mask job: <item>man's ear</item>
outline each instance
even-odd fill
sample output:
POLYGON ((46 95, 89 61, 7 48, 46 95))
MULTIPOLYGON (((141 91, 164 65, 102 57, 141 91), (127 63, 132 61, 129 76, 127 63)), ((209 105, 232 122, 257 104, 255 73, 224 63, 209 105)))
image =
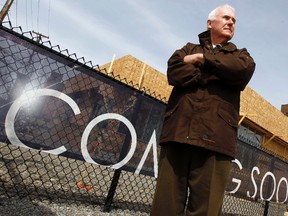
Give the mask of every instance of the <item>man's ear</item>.
POLYGON ((211 29, 212 28, 211 25, 211 20, 207 20, 207 29, 211 29))

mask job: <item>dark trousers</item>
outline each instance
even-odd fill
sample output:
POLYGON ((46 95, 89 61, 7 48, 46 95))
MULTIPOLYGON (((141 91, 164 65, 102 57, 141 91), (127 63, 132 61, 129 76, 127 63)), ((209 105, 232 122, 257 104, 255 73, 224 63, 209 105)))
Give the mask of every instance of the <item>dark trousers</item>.
POLYGON ((155 193, 151 212, 151 216, 176 216, 180 215, 195 216, 216 216, 220 215, 226 186, 229 178, 232 166, 231 157, 208 150, 201 148, 185 144, 173 143, 162 145, 160 156, 159 165, 159 169, 155 193))

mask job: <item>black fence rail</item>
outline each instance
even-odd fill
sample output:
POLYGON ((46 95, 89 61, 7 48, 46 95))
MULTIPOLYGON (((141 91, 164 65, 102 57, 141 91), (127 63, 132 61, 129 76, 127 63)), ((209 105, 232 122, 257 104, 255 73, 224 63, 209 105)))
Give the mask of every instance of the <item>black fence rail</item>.
MULTIPOLYGON (((162 119, 166 104, 124 82, 119 79, 107 74, 83 59, 77 59, 76 55, 70 55, 66 50, 61 51, 59 47, 52 47, 49 42, 43 42, 41 38, 28 37, 23 33, 18 33, 13 29, 0 26, 0 33, 0 188, 0 199, 19 198, 25 197, 31 200, 43 200, 51 202, 80 203, 93 206, 101 206, 102 211, 108 212, 112 209, 128 209, 148 216, 154 194, 158 165, 157 156, 159 152, 158 141, 162 125, 162 119)), ((282 216, 286 208, 288 192, 287 164, 260 149, 241 141, 239 136, 238 154, 227 191, 223 207, 223 215, 261 215, 282 216)))

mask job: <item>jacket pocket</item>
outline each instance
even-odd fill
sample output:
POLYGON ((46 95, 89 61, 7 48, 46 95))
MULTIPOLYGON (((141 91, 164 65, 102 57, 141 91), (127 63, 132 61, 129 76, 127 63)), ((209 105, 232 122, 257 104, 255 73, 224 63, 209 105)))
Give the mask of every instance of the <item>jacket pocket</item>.
POLYGON ((165 114, 164 115, 164 119, 166 119, 173 115, 175 113, 179 106, 179 104, 176 105, 176 106, 169 110, 166 110, 165 114))
POLYGON ((224 108, 220 107, 219 108, 217 112, 218 116, 226 122, 227 124, 236 129, 237 127, 238 129, 238 116, 237 112, 233 109, 227 109, 227 107, 224 108))

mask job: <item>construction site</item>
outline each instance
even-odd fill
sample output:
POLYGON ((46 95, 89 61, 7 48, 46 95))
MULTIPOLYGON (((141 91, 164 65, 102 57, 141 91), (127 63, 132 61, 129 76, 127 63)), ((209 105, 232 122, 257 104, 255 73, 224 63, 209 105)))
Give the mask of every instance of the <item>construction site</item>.
MULTIPOLYGON (((15 28, 1 20, 0 33, 0 150, 0 200, 5 211, 9 208, 9 200, 14 205, 24 199, 34 203, 45 203, 49 206, 58 203, 65 206, 74 205, 87 206, 98 215, 149 215, 157 178, 158 160, 160 148, 158 144, 166 105, 173 87, 168 84, 166 74, 155 69, 132 55, 125 55, 103 65, 94 65, 73 54, 54 46, 48 40, 32 32, 22 32, 20 28, 15 28)), ((222 215, 257 215, 282 216, 287 207, 288 197, 288 176, 286 171, 288 167, 288 104, 283 104, 280 111, 251 88, 247 86, 241 94, 240 115, 237 138, 237 153, 222 209, 222 215)))

